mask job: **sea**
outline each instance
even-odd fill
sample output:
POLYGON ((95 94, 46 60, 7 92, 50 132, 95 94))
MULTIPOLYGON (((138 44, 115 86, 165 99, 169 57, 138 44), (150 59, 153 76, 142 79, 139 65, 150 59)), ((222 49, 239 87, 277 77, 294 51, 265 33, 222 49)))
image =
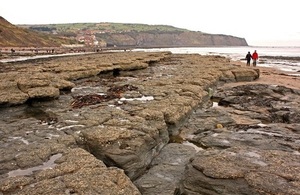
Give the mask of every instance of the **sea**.
POLYGON ((246 46, 241 47, 193 47, 171 48, 164 48, 142 49, 135 49, 132 51, 147 51, 151 52, 156 51, 169 51, 173 53, 182 54, 192 54, 194 53, 204 55, 216 55, 223 56, 235 61, 240 61, 246 63, 245 57, 248 52, 253 53, 255 49, 259 56, 259 58, 257 66, 266 67, 271 67, 285 71, 295 72, 295 75, 300 72, 300 47, 262 47, 246 46))
MULTIPOLYGON (((188 47, 166 48, 138 49, 133 49, 130 51, 160 52, 158 51, 169 51, 175 54, 191 54, 212 55, 216 55, 223 56, 235 61, 240 61, 246 63, 245 57, 248 52, 253 53, 255 49, 259 56, 259 58, 257 66, 266 67, 271 67, 285 71, 290 71, 296 76, 300 76, 300 47, 265 47, 257 46, 259 47, 251 46, 243 46, 241 47, 188 47)), ((0 60, 0 62, 7 62, 20 61, 39 58, 46 58, 58 56, 86 54, 87 53, 79 53, 75 54, 70 52, 69 54, 47 55, 43 55, 28 57, 23 57, 11 59, 4 59, 0 60)), ((111 51, 117 52, 118 50, 115 49, 111 51)), ((118 51, 124 51, 123 49, 118 51)))

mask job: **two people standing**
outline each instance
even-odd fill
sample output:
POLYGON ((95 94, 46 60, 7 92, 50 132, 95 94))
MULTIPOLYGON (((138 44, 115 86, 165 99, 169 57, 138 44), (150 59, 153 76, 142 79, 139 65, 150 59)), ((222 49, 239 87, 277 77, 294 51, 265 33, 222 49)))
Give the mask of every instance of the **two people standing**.
POLYGON ((250 62, 252 58, 253 62, 253 66, 255 67, 257 63, 258 58, 258 54, 256 50, 255 50, 253 54, 252 53, 252 56, 250 52, 247 53, 246 58, 247 62, 247 66, 250 66, 250 62))

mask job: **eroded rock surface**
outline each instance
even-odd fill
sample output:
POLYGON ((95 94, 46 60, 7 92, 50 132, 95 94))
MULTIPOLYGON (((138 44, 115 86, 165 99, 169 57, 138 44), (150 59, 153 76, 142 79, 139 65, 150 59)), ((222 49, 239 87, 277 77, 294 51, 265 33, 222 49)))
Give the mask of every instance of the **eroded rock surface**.
POLYGON ((182 130, 182 135, 192 135, 188 140, 198 146, 203 148, 191 160, 187 167, 181 187, 181 193, 190 194, 287 194, 295 195, 300 193, 300 132, 299 91, 280 86, 260 85, 262 84, 252 85, 248 84, 231 88, 220 88, 214 97, 219 99, 219 105, 224 105, 214 107, 204 110, 198 110, 192 115, 187 124, 182 130))
POLYGON ((235 82, 237 78, 249 80, 253 80, 259 78, 259 71, 249 68, 233 67, 228 59, 216 56, 184 55, 165 53, 123 52, 125 53, 104 53, 91 55, 68 57, 24 63, 1 64, 1 91, 0 98, 2 106, 0 110, 1 157, 0 162, 0 192, 4 194, 25 194, 30 190, 31 194, 49 193, 90 194, 140 194, 130 181, 142 176, 150 165, 152 161, 169 141, 169 137, 178 134, 179 130, 193 110, 210 98, 209 90, 219 82, 235 82), (11 175, 17 170, 23 171, 28 169, 33 170, 29 175, 17 176, 11 175), (50 169, 39 169, 50 160, 54 166, 50 169), (74 106, 74 101, 80 99, 81 101, 82 106, 74 106), (82 159, 87 159, 85 163, 80 164, 82 159), (74 159, 69 161, 62 161, 66 158, 74 159), (62 171, 61 164, 66 166, 62 171), (101 96, 109 97, 102 100, 101 96), (80 165, 74 168, 76 164, 80 165))
POLYGON ((38 166, 27 169, 12 171, 8 173, 9 178, 0 180, 0 189, 3 194, 108 194, 133 194, 138 195, 140 193, 130 180, 124 173, 123 170, 114 167, 108 168, 100 161, 83 149, 76 148, 63 151, 62 152, 52 156, 44 165, 46 166, 38 166), (38 172, 33 175, 32 170, 38 172), (50 159, 56 157, 52 160, 50 159))

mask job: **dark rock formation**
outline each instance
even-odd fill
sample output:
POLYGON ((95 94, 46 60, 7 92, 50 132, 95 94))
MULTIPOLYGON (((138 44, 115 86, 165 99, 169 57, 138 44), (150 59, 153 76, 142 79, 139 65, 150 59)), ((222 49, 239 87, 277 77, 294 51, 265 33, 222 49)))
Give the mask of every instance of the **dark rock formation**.
POLYGON ((283 194, 288 194, 295 195, 300 193, 299 179, 300 161, 299 145, 300 135, 299 123, 300 119, 299 101, 299 91, 280 86, 256 85, 245 85, 232 88, 220 88, 219 92, 214 95, 222 100, 218 103, 227 107, 214 107, 207 110, 199 110, 189 119, 189 123, 182 132, 193 133, 189 141, 204 149, 193 157, 187 167, 184 178, 182 180, 181 193, 188 194, 283 194))

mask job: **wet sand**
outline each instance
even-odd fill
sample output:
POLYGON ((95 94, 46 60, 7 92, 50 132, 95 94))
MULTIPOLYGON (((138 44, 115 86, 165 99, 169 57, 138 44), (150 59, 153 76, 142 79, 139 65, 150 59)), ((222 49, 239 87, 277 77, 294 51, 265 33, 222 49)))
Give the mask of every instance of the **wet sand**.
MULTIPOLYGON (((280 85, 295 89, 300 89, 300 78, 299 73, 290 71, 283 71, 275 68, 263 67, 259 66, 259 65, 254 68, 259 68, 260 72, 260 77, 256 80, 251 82, 252 83, 256 83, 274 85, 280 85)), ((250 82, 240 82, 236 83, 227 83, 226 86, 232 86, 243 85, 248 83, 249 84, 250 82)), ((231 63, 238 66, 247 67, 245 63, 237 61, 235 61, 231 63)), ((249 66, 252 67, 254 66, 249 66)))

